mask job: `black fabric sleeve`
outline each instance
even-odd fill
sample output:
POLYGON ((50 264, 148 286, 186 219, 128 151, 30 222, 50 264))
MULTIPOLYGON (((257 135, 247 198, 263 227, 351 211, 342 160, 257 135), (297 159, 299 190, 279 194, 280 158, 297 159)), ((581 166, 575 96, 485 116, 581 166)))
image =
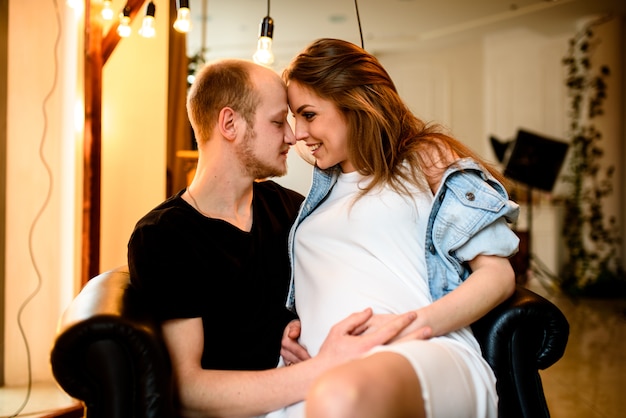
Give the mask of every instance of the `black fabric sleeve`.
POLYGON ((131 280, 131 284, 137 288, 149 307, 160 320, 201 317, 202 312, 200 308, 203 302, 203 292, 193 288, 197 281, 193 280, 198 271, 190 267, 198 264, 193 259, 193 243, 189 241, 189 237, 184 237, 174 228, 160 225, 138 225, 131 237, 128 247, 128 261, 131 280))

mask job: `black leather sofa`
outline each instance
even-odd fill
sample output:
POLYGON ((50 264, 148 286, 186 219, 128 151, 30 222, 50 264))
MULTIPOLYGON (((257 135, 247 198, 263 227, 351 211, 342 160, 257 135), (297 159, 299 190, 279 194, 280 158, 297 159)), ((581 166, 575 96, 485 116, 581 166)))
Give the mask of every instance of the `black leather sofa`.
MULTIPOLYGON (((60 321, 57 336, 51 352, 52 371, 59 385, 71 396, 84 402, 86 418, 159 417, 175 417, 171 368, 159 325, 141 305, 129 282, 129 272, 123 267, 99 275, 89 281, 65 311, 60 321)), ((563 314, 555 305, 529 290, 519 286, 514 295, 472 326, 486 359, 496 373, 499 398, 499 417, 504 418, 534 418, 549 417, 549 412, 538 370, 548 368, 562 357, 568 340, 569 325, 563 314)))

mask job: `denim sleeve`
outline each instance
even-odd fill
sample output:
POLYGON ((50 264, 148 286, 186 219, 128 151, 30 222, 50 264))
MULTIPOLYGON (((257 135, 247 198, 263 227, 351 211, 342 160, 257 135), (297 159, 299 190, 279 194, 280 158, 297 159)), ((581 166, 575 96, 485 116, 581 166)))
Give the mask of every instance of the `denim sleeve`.
POLYGON ((478 255, 492 255, 504 257, 508 257, 512 256, 518 251, 519 239, 509 226, 504 218, 500 217, 495 221, 473 235, 468 241, 455 251, 455 256, 460 263, 464 263, 473 259, 478 255))

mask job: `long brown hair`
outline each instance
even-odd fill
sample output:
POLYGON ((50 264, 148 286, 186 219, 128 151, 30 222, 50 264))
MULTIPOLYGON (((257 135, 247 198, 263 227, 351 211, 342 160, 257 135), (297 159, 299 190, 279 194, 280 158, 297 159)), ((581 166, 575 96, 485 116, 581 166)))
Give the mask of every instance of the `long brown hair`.
MULTIPOLYGON (((479 158, 474 152, 457 140, 445 133, 439 124, 427 124, 413 114, 401 99, 389 74, 375 57, 354 44, 338 39, 323 38, 312 43, 292 61, 282 74, 285 82, 296 82, 321 97, 334 103, 343 114, 348 125, 348 154, 351 162, 361 174, 371 176, 372 180, 363 193, 386 183, 400 193, 408 193, 406 181, 423 188, 425 174, 435 172, 439 175, 459 158, 470 157, 480 162, 497 178, 502 181, 502 175, 479 158)), ((426 178, 430 182, 439 180, 426 178)))

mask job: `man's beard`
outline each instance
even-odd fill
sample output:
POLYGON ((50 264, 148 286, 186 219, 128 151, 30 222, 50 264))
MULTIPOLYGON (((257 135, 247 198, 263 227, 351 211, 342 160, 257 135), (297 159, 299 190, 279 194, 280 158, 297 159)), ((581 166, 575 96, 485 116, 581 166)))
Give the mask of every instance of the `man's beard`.
POLYGON ((277 167, 266 163, 262 161, 254 154, 253 147, 253 143, 256 139, 256 134, 251 128, 247 128, 246 134, 242 143, 237 147, 236 152, 239 159, 243 166, 246 173, 256 179, 262 179, 270 177, 278 177, 286 175, 286 166, 282 167, 277 167))

